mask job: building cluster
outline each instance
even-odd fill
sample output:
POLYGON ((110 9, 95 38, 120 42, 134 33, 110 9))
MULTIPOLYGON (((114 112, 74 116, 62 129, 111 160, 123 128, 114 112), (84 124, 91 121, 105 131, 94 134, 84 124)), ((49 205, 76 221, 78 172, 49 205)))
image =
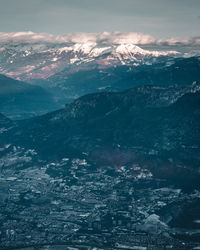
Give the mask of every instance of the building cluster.
POLYGON ((72 159, 64 158, 60 162, 42 163, 38 165, 28 163, 27 167, 22 166, 18 160, 14 168, 2 168, 0 180, 0 248, 5 249, 11 247, 26 247, 42 249, 46 246, 60 246, 56 249, 66 249, 72 247, 79 249, 127 249, 181 249, 191 249, 198 246, 196 242, 184 241, 184 237, 180 238, 176 235, 187 233, 183 231, 174 231, 168 224, 172 217, 170 211, 175 208, 180 209, 181 204, 200 197, 199 191, 189 195, 176 188, 170 186, 165 182, 153 179, 149 171, 142 169, 138 166, 134 166, 130 169, 126 166, 114 169, 109 167, 105 168, 97 168, 91 165, 84 159, 72 159))

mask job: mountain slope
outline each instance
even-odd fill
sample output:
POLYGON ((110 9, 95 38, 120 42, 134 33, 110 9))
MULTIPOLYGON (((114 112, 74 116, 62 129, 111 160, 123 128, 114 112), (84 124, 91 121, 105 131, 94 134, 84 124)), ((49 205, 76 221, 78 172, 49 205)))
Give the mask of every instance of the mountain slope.
POLYGON ((67 102, 69 103, 80 96, 90 93, 106 91, 120 91, 137 86, 146 85, 150 84, 155 85, 189 84, 200 79, 200 61, 198 56, 188 58, 186 54, 174 51, 161 51, 162 47, 157 46, 157 51, 152 49, 145 49, 137 46, 130 42, 107 43, 85 42, 84 40, 79 42, 53 43, 12 43, 2 44, 0 51, 0 73, 16 79, 26 81, 34 85, 38 85, 50 92, 57 102, 61 106, 67 102))
POLYGON ((198 169, 200 161, 199 151, 200 147, 200 99, 199 84, 186 87, 163 87, 145 86, 118 93, 103 93, 86 95, 78 99, 71 104, 66 105, 65 109, 60 110, 32 119, 18 122, 18 126, 8 131, 6 135, 6 143, 22 147, 34 149, 40 156, 44 160, 58 160, 64 157, 86 157, 95 164, 101 166, 115 166, 139 163, 148 167, 157 177, 164 178, 182 178, 181 181, 188 177, 196 183, 196 178, 199 178, 198 169))
POLYGON ((6 115, 15 119, 28 117, 41 114, 47 112, 56 108, 56 106, 51 95, 45 90, 38 86, 32 86, 29 84, 12 79, 7 77, 3 75, 0 75, 0 111, 6 115))
POLYGON ((143 85, 172 85, 176 84, 183 85, 191 84, 192 82, 200 80, 200 61, 198 57, 189 58, 169 59, 164 58, 153 65, 125 66, 112 67, 104 69, 99 69, 93 65, 82 67, 81 66, 75 67, 69 67, 47 79, 45 82, 38 81, 37 83, 46 88, 53 93, 61 104, 66 101, 70 102, 80 96, 90 93, 108 91, 121 91, 130 88, 143 85))
POLYGON ((6 117, 2 114, 0 112, 0 132, 2 129, 2 131, 7 128, 11 125, 12 125, 12 121, 6 117))

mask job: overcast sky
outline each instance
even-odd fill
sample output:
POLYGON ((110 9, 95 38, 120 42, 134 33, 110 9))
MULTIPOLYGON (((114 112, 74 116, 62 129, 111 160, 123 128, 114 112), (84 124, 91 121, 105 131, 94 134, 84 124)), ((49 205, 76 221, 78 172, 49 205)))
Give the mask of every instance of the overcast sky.
POLYGON ((200 35, 200 0, 0 0, 0 32, 15 32, 22 31, 45 32, 56 34, 61 34, 77 32, 101 32, 105 31, 138 32, 147 33, 159 38, 174 37, 191 37, 200 35))

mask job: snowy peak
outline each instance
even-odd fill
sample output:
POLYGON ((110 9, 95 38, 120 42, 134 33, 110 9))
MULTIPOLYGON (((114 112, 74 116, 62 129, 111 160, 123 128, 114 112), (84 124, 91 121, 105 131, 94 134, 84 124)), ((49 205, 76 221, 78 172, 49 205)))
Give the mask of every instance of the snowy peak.
POLYGON ((73 48, 75 49, 72 49, 76 52, 79 52, 84 54, 88 54, 93 50, 96 45, 96 43, 86 43, 80 44, 82 43, 78 43, 74 45, 73 48))
POLYGON ((6 46, 3 50, 0 50, 0 73, 14 78, 20 80, 28 81, 32 79, 45 79, 61 71, 67 67, 73 65, 78 66, 87 64, 86 67, 91 67, 91 63, 97 67, 100 68, 110 67, 122 65, 135 65, 148 63, 146 61, 156 57, 163 56, 175 56, 179 53, 175 51, 153 51, 145 50, 132 43, 110 44, 105 45, 90 41, 91 42, 85 42, 56 44, 34 45, 33 47, 21 44, 15 47, 8 44, 6 46))
POLYGON ((149 53, 149 52, 142 49, 140 47, 133 44, 121 44, 117 46, 116 49, 116 53, 125 54, 131 54, 129 53, 133 54, 134 53, 145 54, 149 53))
POLYGON ((155 57, 159 56, 176 55, 180 54, 179 52, 175 51, 153 51, 145 50, 141 48, 140 47, 133 44, 120 44, 120 45, 116 47, 116 53, 127 55, 131 55, 129 56, 136 54, 136 55, 149 56, 155 56, 155 57))
POLYGON ((125 44, 105 46, 101 46, 95 43, 89 42, 87 43, 77 43, 71 46, 62 47, 57 50, 58 53, 66 52, 64 53, 72 52, 75 54, 80 54, 92 57, 92 56, 95 57, 103 54, 109 52, 114 55, 116 54, 127 55, 125 56, 130 55, 131 58, 134 54, 145 56, 156 56, 172 54, 179 54, 179 52, 173 51, 153 51, 145 50, 141 48, 140 47, 130 43, 129 44, 125 43, 125 44))
POLYGON ((64 52, 66 53, 74 51, 72 52, 76 53, 89 54, 91 51, 96 45, 96 43, 77 43, 71 46, 62 47, 57 50, 60 53, 64 52))

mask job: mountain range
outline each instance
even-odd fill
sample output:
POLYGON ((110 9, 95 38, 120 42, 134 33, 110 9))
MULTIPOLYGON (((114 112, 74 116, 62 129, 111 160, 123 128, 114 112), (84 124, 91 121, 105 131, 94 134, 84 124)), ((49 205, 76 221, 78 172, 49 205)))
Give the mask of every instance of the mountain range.
MULTIPOLYGON (((200 61, 199 56, 190 57, 188 53, 184 53, 175 50, 148 49, 146 47, 142 48, 127 41, 107 43, 90 41, 85 42, 85 40, 77 42, 33 42, 0 42, 1 46, 0 53, 0 73, 19 81, 27 82, 30 88, 34 87, 43 92, 47 96, 41 98, 45 102, 38 101, 42 105, 37 105, 37 109, 33 112, 22 109, 21 115, 17 110, 17 116, 14 114, 15 110, 11 106, 7 108, 11 111, 4 114, 14 118, 23 118, 43 114, 44 110, 51 111, 63 106, 79 97, 89 93, 109 91, 122 91, 129 88, 146 85, 187 85, 200 80, 200 61)), ((0 112, 4 112, 6 103, 3 108, 0 107, 0 112)))
POLYGON ((46 79, 66 68, 66 67, 73 66, 79 67, 83 65, 88 67, 94 66, 101 69, 121 65, 130 65, 135 64, 136 66, 140 64, 150 63, 160 57, 165 56, 177 56, 181 54, 176 51, 153 51, 145 50, 133 44, 120 44, 100 45, 93 42, 84 42, 86 43, 63 44, 39 44, 38 46, 34 44, 28 44, 12 45, 6 44, 1 46, 0 53, 0 73, 1 73, 14 78, 25 81, 29 81, 32 79, 46 79))
POLYGON ((0 216, 1 220, 0 237, 0 249, 69 249, 117 249, 193 249, 197 249, 199 245, 200 220, 199 216, 200 150, 200 59, 198 49, 199 37, 181 42, 175 40, 175 46, 169 46, 174 40, 160 40, 135 34, 139 43, 127 42, 127 37, 132 38, 133 34, 129 34, 123 39, 124 34, 111 33, 79 35, 55 36, 30 32, 18 32, 16 33, 0 33, 0 204, 0 216), (195 50, 194 55, 190 46, 195 50))
POLYGON ((183 58, 176 58, 162 57, 152 64, 149 65, 143 64, 137 66, 133 65, 123 65, 101 69, 94 67, 88 65, 84 67, 73 67, 67 68, 43 81, 39 80, 34 82, 54 93, 58 101, 62 104, 66 102, 70 102, 78 97, 89 93, 109 91, 121 91, 129 88, 151 84, 152 85, 187 85, 200 80, 200 61, 199 57, 183 58))
POLYGON ((12 127, 9 122, 6 130, 1 135, 1 147, 4 148, 6 144, 35 151, 41 160, 53 161, 68 157, 86 157, 93 165, 102 166, 111 166, 128 165, 140 162, 140 164, 150 169, 154 175, 161 178, 180 179, 184 184, 186 180, 188 185, 199 182, 199 164, 200 160, 198 152, 200 148, 199 128, 200 106, 200 85, 196 82, 195 84, 183 87, 177 86, 144 86, 131 89, 124 92, 112 93, 107 92, 87 95, 75 100, 72 104, 67 104, 65 108, 42 116, 17 122, 13 122, 12 127))

